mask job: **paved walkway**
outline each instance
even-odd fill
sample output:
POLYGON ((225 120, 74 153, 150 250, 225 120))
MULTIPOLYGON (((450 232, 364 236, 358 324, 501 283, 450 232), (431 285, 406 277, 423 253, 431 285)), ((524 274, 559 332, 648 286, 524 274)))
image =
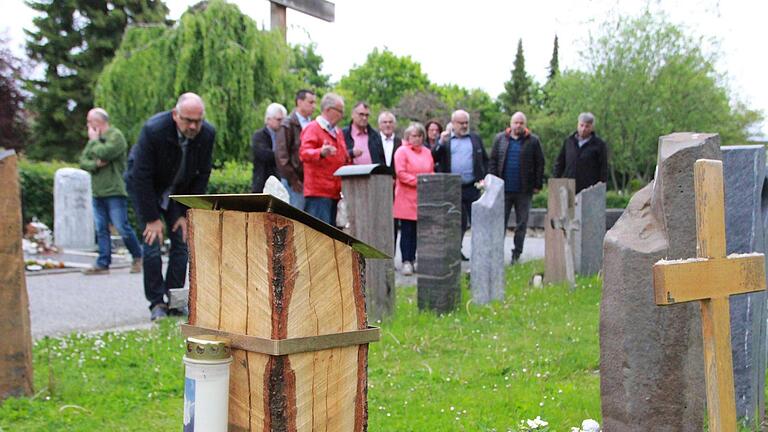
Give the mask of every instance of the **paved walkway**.
MULTIPOLYGON (((83 332, 141 327, 150 326, 148 305, 144 298, 142 274, 130 274, 128 268, 112 269, 110 275, 85 276, 78 272, 72 272, 53 274, 36 274, 27 276, 27 285, 30 301, 32 336, 36 339, 46 336, 57 336, 79 331, 83 332)), ((544 257, 544 237, 529 237, 526 242, 522 261, 544 257)), ((401 264, 398 250, 395 262, 396 270, 396 282, 398 286, 416 284, 416 276, 404 277, 398 272, 401 264)), ((505 263, 511 259, 512 238, 509 234, 506 239, 505 252, 505 263)), ((465 255, 470 256, 470 239, 468 234, 463 243, 465 255)), ((463 266, 466 271, 469 267, 466 261, 463 266)))

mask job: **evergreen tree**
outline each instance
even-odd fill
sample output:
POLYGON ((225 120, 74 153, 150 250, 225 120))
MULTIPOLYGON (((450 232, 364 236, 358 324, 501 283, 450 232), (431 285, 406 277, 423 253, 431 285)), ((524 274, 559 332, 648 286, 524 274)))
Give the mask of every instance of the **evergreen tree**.
POLYGON ((553 51, 549 66, 549 72, 547 78, 548 83, 559 74, 559 56, 558 52, 559 48, 558 37, 555 35, 553 51))
POLYGON ((44 78, 39 80, 27 80, 27 88, 32 94, 29 108, 36 113, 28 154, 33 158, 73 160, 82 148, 86 138, 85 119, 87 112, 93 105, 93 88, 98 75, 117 49, 127 25, 163 22, 168 11, 162 0, 28 0, 27 5, 41 14, 32 21, 36 30, 28 31, 27 50, 30 59, 44 66, 44 78))
POLYGON ((525 71, 525 62, 522 43, 522 39, 519 39, 513 69, 511 73, 511 79, 504 83, 505 92, 500 95, 499 99, 506 113, 510 115, 515 112, 523 109, 531 103, 531 89, 533 84, 532 80, 525 71))

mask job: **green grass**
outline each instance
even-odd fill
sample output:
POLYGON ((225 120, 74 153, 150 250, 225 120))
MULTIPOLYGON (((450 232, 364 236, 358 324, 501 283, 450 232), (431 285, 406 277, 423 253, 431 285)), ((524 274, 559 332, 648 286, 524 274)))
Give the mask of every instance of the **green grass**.
MULTIPOLYGON (((550 423, 550 431, 568 431, 586 418, 600 419, 598 363, 599 359, 598 330, 600 283, 597 278, 581 278, 573 291, 561 285, 533 288, 527 284, 532 274, 543 269, 540 261, 507 268, 507 300, 484 306, 473 305, 465 288, 463 306, 456 312, 442 316, 417 312, 415 287, 398 289, 396 318, 382 324, 382 340, 371 345, 369 364, 369 431, 517 431, 520 421, 540 416, 550 423)), ((74 335, 60 339, 45 339, 37 342, 34 349, 35 387, 38 393, 32 398, 9 399, 0 406, 0 431, 180 430, 183 400, 182 338, 174 320, 167 320, 151 330, 95 335, 74 335)))

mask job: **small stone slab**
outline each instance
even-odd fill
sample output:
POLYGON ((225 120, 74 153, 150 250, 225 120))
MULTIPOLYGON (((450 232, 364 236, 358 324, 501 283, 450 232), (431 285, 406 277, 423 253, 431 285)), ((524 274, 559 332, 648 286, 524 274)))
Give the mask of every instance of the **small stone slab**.
POLYGON ((274 176, 269 176, 265 183, 263 193, 269 194, 274 196, 279 199, 287 203, 289 202, 289 193, 279 180, 274 176))
POLYGON ((495 300, 503 300, 505 295, 504 260, 504 242, 505 238, 504 215, 504 180, 488 173, 484 180, 485 190, 479 199, 472 204, 472 214, 473 226, 471 238, 471 268, 470 279, 472 296, 474 303, 485 304, 495 300))
POLYGON ((545 283, 557 283, 565 281, 571 285, 575 283, 574 244, 574 232, 578 227, 575 221, 575 180, 566 178, 558 178, 548 180, 548 195, 547 222, 545 226, 545 272, 544 277, 545 283))
POLYGON ((459 307, 461 299, 460 280, 461 264, 461 178, 457 174, 436 173, 418 176, 417 192, 418 196, 418 221, 417 228, 418 262, 419 266, 417 282, 418 292, 418 306, 420 310, 430 310, 440 313, 447 313, 459 307))
POLYGON ((74 168, 62 168, 56 171, 54 178, 54 240, 56 245, 62 248, 89 250, 95 249, 95 229, 92 202, 92 196, 91 175, 86 171, 74 168))
POLYGON ((602 246, 606 230, 606 185, 602 181, 594 185, 584 189, 576 195, 575 216, 578 229, 574 231, 574 265, 577 273, 583 275, 590 275, 598 273, 602 267, 603 253, 602 246))

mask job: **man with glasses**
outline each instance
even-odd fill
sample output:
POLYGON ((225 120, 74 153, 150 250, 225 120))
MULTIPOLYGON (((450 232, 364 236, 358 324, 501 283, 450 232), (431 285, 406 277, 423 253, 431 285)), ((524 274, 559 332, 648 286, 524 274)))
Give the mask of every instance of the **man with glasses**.
POLYGON ((369 121, 370 112, 369 107, 365 102, 360 101, 353 107, 352 114, 352 120, 349 126, 345 127, 343 130, 348 155, 354 164, 385 164, 385 157, 381 139, 379 133, 369 125, 369 121))
POLYGON ((335 227, 337 203, 340 199, 341 189, 341 178, 333 175, 338 168, 349 163, 349 159, 343 133, 336 125, 344 117, 344 102, 341 96, 329 92, 321 99, 321 114, 302 131, 299 155, 304 167, 304 181, 305 211, 311 215, 335 227))
POLYGON ((171 110, 154 115, 144 125, 131 155, 132 163, 128 179, 136 212, 143 231, 143 267, 145 296, 150 303, 151 319, 155 320, 171 314, 183 314, 187 311, 168 309, 165 297, 170 289, 181 288, 185 285, 188 258, 186 207, 168 198, 173 194, 205 194, 212 166, 212 153, 216 131, 204 118, 205 109, 202 99, 195 93, 185 93, 180 96, 175 107, 171 110), (171 242, 168 266, 164 279, 162 273, 161 247, 163 242, 164 222, 169 228, 167 232, 171 242))

